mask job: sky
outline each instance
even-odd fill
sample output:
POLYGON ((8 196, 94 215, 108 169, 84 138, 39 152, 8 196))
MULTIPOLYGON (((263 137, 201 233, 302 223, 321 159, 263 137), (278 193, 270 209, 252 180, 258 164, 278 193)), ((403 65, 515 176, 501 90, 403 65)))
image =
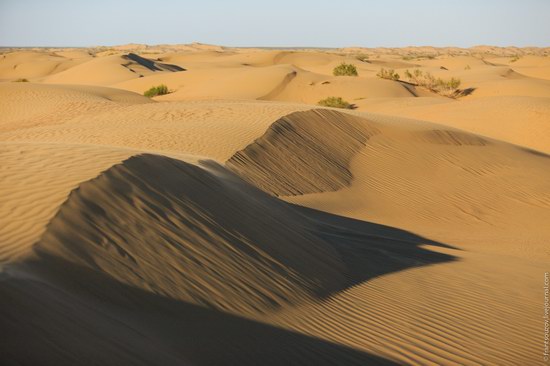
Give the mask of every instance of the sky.
POLYGON ((230 1, 216 0, 179 1, 170 0, 0 0, 0 46, 78 46, 117 45, 129 43, 160 44, 178 44, 198 42, 228 46, 306 47, 335 47, 358 46, 366 47, 439 46, 469 47, 476 45, 517 46, 550 46, 550 0, 355 0, 310 1, 290 0, 234 0, 230 1))

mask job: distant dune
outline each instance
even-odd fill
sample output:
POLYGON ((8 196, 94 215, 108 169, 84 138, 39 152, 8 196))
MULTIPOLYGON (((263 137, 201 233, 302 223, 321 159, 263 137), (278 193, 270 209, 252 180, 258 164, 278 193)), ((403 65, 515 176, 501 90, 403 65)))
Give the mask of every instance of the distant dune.
POLYGON ((0 325, 6 337, 0 344, 0 363, 10 365, 381 365, 404 364, 459 365, 533 365, 541 363, 543 276, 549 267, 550 209, 550 49, 478 46, 469 49, 422 47, 402 48, 289 49, 233 48, 202 44, 154 46, 131 44, 87 49, 3 49, 0 58, 0 325), (460 78, 460 91, 448 96, 406 78, 406 72, 417 69, 441 79, 460 78), (349 109, 319 107, 318 101, 331 96, 341 97, 352 105, 349 109), (359 76, 333 76, 333 69, 343 62, 355 65, 359 76), (170 93, 150 98, 142 96, 145 90, 164 83, 170 93), (381 79, 380 68, 396 70, 401 80, 381 79))

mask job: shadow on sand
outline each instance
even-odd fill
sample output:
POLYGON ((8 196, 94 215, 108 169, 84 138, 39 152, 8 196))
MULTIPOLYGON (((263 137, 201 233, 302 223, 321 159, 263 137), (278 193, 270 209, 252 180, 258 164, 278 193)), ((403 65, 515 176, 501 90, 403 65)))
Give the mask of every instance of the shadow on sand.
POLYGON ((233 315, 175 300, 122 284, 103 274, 56 258, 46 258, 44 262, 31 264, 35 271, 62 285, 51 286, 34 280, 9 278, 0 281, 0 327, 7 336, 0 345, 0 359, 4 365, 184 365, 395 365, 391 361, 341 345, 233 315))
POLYGON ((121 56, 124 58, 135 62, 140 65, 145 67, 151 71, 170 71, 172 72, 185 71, 185 69, 177 65, 155 62, 146 58, 137 55, 133 53, 129 53, 128 55, 121 56))
MULTIPOLYGON (((239 285, 220 267, 222 282, 208 282, 211 269, 202 271, 202 264, 191 270, 190 264, 180 265, 177 271, 169 272, 168 262, 185 263, 193 253, 214 253, 203 256, 210 262, 226 265, 234 259, 218 249, 222 245, 248 261, 245 267, 257 262, 256 253, 262 251, 274 259, 273 263, 283 263, 282 276, 288 268, 301 277, 290 286, 299 285, 313 276, 329 271, 344 280, 318 277, 322 281, 317 296, 321 299, 376 277, 414 267, 452 261, 454 257, 421 248, 423 244, 450 247, 400 229, 342 217, 286 203, 248 184, 212 161, 206 169, 174 159, 152 155, 140 155, 117 165, 73 191, 49 226, 39 245, 56 249, 38 251, 34 258, 8 268, 0 278, 0 328, 7 336, 0 345, 1 364, 34 365, 128 365, 387 365, 390 361, 347 347, 234 315, 211 306, 214 302, 199 306, 177 299, 178 290, 160 286, 186 286, 190 279, 207 282, 194 293, 196 297, 213 287, 233 291, 227 284, 239 285), (138 276, 133 285, 120 282, 97 265, 113 259, 112 274, 124 268, 128 276, 138 276), (152 264, 155 272, 140 272, 140 266, 152 264), (82 258, 78 265, 69 258, 82 258), (338 266, 331 272, 332 263, 338 266)), ((274 264, 269 269, 269 275, 280 276, 281 269, 274 264)), ((243 301, 260 293, 246 292, 243 301)), ((279 311, 276 306, 267 311, 279 311)), ((218 296, 226 296, 218 290, 218 296)))
POLYGON ((457 249, 446 244, 431 240, 402 229, 340 216, 309 208, 293 205, 297 211, 316 222, 318 226, 318 235, 323 239, 331 243, 340 254, 351 276, 350 287, 376 277, 410 268, 456 260, 454 256, 436 252, 419 247, 423 245, 430 245, 453 249, 457 249))

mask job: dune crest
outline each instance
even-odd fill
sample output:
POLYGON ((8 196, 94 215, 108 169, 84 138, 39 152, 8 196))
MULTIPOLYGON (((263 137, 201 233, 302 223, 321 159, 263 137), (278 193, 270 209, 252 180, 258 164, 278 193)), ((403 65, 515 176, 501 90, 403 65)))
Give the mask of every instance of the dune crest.
POLYGON ((275 309, 285 304, 295 304, 313 295, 323 296, 346 285, 345 269, 334 249, 312 234, 293 211, 285 205, 230 176, 214 162, 205 162, 206 168, 155 155, 138 155, 114 166, 96 178, 79 186, 69 197, 52 220, 35 249, 42 256, 53 256, 106 273, 121 282, 175 299, 222 310, 243 313, 262 312, 275 309))

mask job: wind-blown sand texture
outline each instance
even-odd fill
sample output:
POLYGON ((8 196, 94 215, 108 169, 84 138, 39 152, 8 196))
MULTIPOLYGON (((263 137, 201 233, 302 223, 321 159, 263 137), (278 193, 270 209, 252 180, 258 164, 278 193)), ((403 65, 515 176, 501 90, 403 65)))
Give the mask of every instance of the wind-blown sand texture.
POLYGON ((2 365, 361 365, 382 364, 461 365, 542 365, 543 338, 543 274, 550 269, 550 49, 489 47, 441 48, 306 50, 237 49, 194 44, 153 46, 135 45, 88 49, 5 49, 0 56, 0 326, 4 336, 0 346, 2 365), (452 99, 408 83, 381 79, 375 76, 381 67, 403 70, 418 68, 443 78, 458 77, 469 92, 452 99), (322 108, 315 103, 329 96, 340 96, 355 105, 355 109, 322 108), (359 77, 335 77, 331 70, 344 60, 357 66, 359 77), (166 83, 171 93, 153 98, 141 96, 146 89, 166 83))

